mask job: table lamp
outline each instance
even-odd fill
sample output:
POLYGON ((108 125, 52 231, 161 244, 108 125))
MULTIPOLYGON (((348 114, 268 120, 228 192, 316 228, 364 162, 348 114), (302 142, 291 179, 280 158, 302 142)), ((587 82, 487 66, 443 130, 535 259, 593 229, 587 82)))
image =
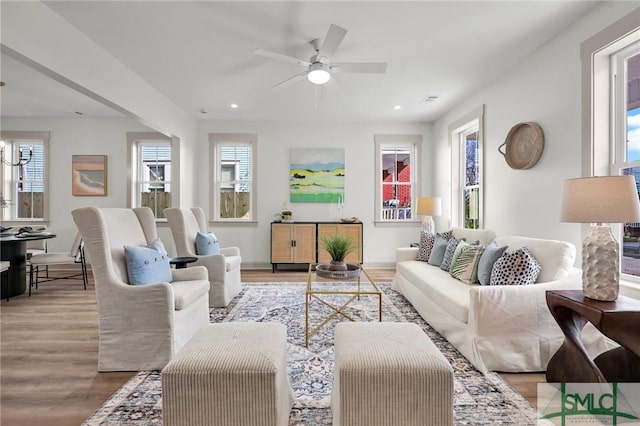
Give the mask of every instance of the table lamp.
POLYGON ((435 234, 435 224, 433 220, 432 216, 441 216, 441 197, 423 197, 418 199, 418 204, 417 215, 424 215, 423 221, 421 227, 422 231, 431 234, 435 234))
POLYGON ((606 176, 569 179, 564 182, 561 212, 561 222, 592 223, 591 232, 584 238, 582 253, 582 281, 584 295, 589 298, 602 301, 615 301, 619 293, 619 246, 612 234, 611 227, 602 223, 623 223, 640 221, 640 205, 635 178, 630 176, 606 176))

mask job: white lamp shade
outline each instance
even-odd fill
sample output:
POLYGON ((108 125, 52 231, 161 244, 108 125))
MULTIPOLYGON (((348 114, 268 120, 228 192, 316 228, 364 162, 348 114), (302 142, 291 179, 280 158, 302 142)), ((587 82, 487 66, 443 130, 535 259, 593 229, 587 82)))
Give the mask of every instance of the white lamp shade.
POLYGON ((418 199, 417 215, 434 216, 439 216, 442 214, 441 203, 441 197, 423 197, 418 199))
POLYGON ((580 178, 565 180, 562 198, 561 222, 588 223, 623 223, 640 221, 640 205, 635 178, 630 176, 605 176, 580 178))

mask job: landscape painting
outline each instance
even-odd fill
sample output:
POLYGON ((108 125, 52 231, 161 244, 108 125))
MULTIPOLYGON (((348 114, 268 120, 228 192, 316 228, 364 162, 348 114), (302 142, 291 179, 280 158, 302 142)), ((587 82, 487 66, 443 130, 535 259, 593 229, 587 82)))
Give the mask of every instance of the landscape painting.
POLYGON ((72 195, 77 196, 107 196, 107 155, 72 155, 72 195))
POLYGON ((345 167, 344 156, 344 149, 290 149, 290 202, 317 203, 342 203, 344 198, 345 167))

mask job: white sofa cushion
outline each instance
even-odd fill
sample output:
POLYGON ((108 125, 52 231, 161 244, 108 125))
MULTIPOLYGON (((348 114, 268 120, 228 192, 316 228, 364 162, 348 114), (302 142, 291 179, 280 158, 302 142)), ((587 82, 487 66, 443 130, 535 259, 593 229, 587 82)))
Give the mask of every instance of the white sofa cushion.
POLYGON ((496 243, 500 246, 508 246, 507 253, 511 253, 522 247, 528 247, 531 252, 542 268, 536 283, 542 283, 562 279, 568 276, 569 272, 574 265, 576 253, 576 249, 573 244, 563 241, 533 238, 520 236, 501 236, 495 239, 496 243))
POLYGON ((467 229, 463 228, 453 227, 452 230, 453 236, 458 239, 465 239, 466 242, 471 243, 478 241, 483 245, 487 245, 493 241, 496 237, 496 233, 494 231, 487 229, 467 229))
POLYGON ((467 323, 469 314, 469 291, 471 286, 451 277, 448 271, 441 270, 439 267, 430 265, 424 262, 418 261, 404 261, 396 265, 397 273, 404 276, 424 294, 440 306, 451 315, 462 322, 467 323))

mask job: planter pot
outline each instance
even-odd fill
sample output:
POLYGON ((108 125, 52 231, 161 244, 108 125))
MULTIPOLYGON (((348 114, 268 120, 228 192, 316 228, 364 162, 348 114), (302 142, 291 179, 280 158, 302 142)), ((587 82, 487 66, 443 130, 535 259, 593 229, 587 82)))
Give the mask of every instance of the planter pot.
POLYGON ((346 271, 348 270, 347 263, 344 261, 338 261, 332 260, 329 264, 329 265, 328 269, 332 271, 346 271))
POLYGON ((330 270, 330 264, 318 264, 316 267, 316 272, 317 276, 325 278, 336 279, 349 279, 358 277, 360 274, 360 266, 356 264, 346 264, 347 268, 348 269, 340 271, 330 270))

